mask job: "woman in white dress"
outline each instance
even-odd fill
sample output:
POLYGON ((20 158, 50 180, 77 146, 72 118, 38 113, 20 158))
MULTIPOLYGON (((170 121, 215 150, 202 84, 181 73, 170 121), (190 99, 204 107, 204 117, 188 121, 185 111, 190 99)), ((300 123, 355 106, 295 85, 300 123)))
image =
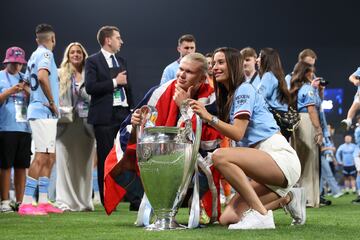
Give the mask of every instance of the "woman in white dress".
POLYGON ((92 201, 92 167, 94 156, 95 141, 92 130, 91 125, 87 124, 87 115, 89 103, 89 97, 85 91, 84 82, 84 68, 85 60, 88 56, 86 51, 80 43, 75 42, 69 44, 65 51, 62 63, 59 70, 60 88, 60 108, 73 106, 73 118, 72 122, 65 123, 59 120, 58 127, 58 133, 56 147, 57 169, 56 192, 56 202, 61 209, 69 211, 92 211, 94 208, 92 201))

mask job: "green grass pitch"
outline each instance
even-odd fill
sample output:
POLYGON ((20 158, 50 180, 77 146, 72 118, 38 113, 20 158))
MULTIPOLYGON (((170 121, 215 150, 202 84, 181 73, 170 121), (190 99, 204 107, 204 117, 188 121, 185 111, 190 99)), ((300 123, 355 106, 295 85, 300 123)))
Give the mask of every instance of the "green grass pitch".
MULTIPOLYGON (((210 225, 203 228, 191 230, 183 230, 152 232, 134 226, 134 222, 136 218, 136 212, 132 212, 128 211, 128 204, 124 203, 120 204, 115 212, 111 216, 107 216, 101 206, 97 206, 94 212, 71 213, 67 212, 63 214, 31 217, 32 216, 20 216, 15 213, 0 214, 0 239, 25 239, 29 240, 38 239, 75 239, 79 240, 83 239, 87 240, 92 239, 111 239, 124 240, 134 239, 139 240, 146 239, 164 239, 168 240, 185 239, 204 239, 209 240, 214 239, 218 240, 223 239, 229 240, 234 239, 307 239, 321 240, 339 239, 350 240, 360 238, 360 205, 354 205, 349 202, 356 197, 351 194, 337 199, 329 198, 334 203, 330 206, 322 207, 318 209, 307 209, 307 223, 303 226, 290 226, 291 220, 290 216, 285 214, 283 210, 279 210, 275 211, 275 218, 276 230, 249 230, 245 231, 237 230, 228 230, 226 227, 218 225, 210 225)), ((177 216, 178 222, 186 224, 187 220, 187 209, 181 209, 177 216)))

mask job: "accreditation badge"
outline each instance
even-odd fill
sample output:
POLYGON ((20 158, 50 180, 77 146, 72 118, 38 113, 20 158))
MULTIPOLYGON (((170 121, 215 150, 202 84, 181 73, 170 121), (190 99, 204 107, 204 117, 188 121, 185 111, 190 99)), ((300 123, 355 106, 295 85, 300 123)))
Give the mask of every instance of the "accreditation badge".
POLYGON ((120 106, 122 101, 121 100, 121 95, 120 90, 121 89, 118 88, 114 89, 113 96, 113 106, 120 106))
POLYGON ((89 104, 87 102, 83 101, 82 101, 77 104, 77 108, 79 116, 79 117, 83 118, 88 117, 89 104))
POLYGON ((17 99, 14 101, 15 107, 15 114, 16 122, 27 122, 27 107, 22 99, 17 99))

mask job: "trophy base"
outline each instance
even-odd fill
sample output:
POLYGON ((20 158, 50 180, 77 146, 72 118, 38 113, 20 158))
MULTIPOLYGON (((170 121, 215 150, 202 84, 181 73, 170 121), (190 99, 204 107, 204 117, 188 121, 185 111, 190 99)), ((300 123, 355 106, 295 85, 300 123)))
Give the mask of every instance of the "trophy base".
POLYGON ((173 218, 167 218, 159 219, 158 217, 154 223, 144 228, 149 231, 153 231, 172 230, 177 230, 186 229, 187 227, 176 222, 177 221, 173 218))

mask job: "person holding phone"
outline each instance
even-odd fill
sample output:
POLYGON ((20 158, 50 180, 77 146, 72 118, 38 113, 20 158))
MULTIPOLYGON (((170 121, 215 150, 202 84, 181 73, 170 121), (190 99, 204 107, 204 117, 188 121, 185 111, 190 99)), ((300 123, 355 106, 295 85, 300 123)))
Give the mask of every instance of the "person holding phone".
POLYGON ((121 37, 119 28, 112 26, 102 26, 97 33, 97 39, 101 49, 100 51, 87 58, 85 65, 85 85, 86 91, 91 97, 88 115, 88 123, 94 125, 94 131, 97 144, 98 170, 98 180, 100 196, 102 204, 104 204, 103 190, 104 172, 104 162, 114 143, 114 139, 120 127, 120 125, 129 113, 132 106, 132 99, 131 88, 128 79, 126 60, 117 55, 124 43, 121 37))
POLYGON ((5 69, 0 72, 0 185, 1 199, 0 212, 12 212, 13 210, 10 205, 9 190, 10 190, 11 168, 14 167, 14 181, 16 200, 17 203, 21 203, 23 198, 26 174, 26 169, 30 164, 31 132, 29 124, 26 119, 26 110, 29 98, 28 87, 23 80, 23 73, 20 72, 24 64, 27 63, 24 50, 18 47, 7 48, 5 60, 4 59, 5 69))

